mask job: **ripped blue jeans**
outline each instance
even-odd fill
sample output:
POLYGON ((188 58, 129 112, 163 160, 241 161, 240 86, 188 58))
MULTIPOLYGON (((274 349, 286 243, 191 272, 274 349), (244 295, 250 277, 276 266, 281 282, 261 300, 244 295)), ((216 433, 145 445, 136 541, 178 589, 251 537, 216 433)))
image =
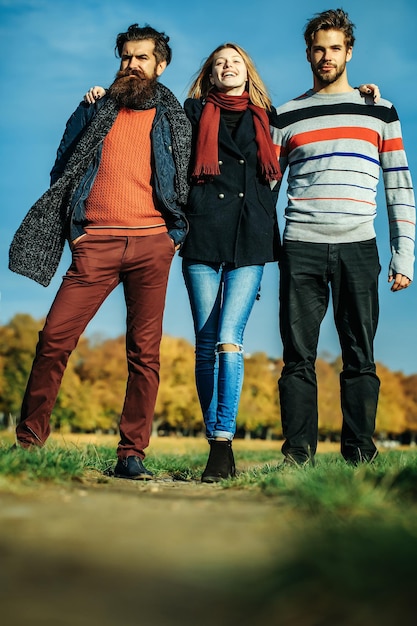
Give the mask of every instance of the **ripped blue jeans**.
POLYGON ((254 265, 236 268, 227 264, 215 263, 198 263, 184 258, 183 263, 183 273, 190 301, 196 338, 196 358, 195 369, 196 385, 204 420, 207 439, 222 437, 232 441, 236 430, 236 419, 244 377, 243 344, 244 331, 260 287, 264 265, 254 265), (224 344, 231 344, 238 349, 230 352, 224 349, 224 344))

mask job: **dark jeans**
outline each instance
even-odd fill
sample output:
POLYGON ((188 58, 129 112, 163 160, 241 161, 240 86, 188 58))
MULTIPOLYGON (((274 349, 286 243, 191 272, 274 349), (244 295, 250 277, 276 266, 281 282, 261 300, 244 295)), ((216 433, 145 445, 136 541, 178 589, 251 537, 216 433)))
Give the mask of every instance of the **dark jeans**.
POLYGON ((159 383, 159 352, 168 275, 174 251, 174 243, 167 234, 140 237, 120 237, 85 235, 76 244, 73 250, 72 261, 46 319, 44 327, 40 334, 32 369, 22 404, 21 420, 16 429, 17 439, 23 447, 33 444, 42 446, 50 432, 49 422, 69 356, 76 346, 80 336, 105 299, 119 283, 123 284, 127 313, 126 348, 128 368, 128 378, 125 398, 120 423, 120 441, 118 447, 119 458, 135 455, 144 457, 144 450, 149 444, 153 415, 159 383))
POLYGON ((284 242, 280 264, 280 327, 283 344, 284 366, 279 383, 282 425, 285 441, 282 450, 285 455, 290 455, 299 463, 315 455, 318 435, 317 385, 315 366, 320 327, 328 306, 331 286, 334 317, 342 352, 343 370, 340 376, 342 416, 341 451, 345 459, 353 462, 371 459, 376 452, 373 438, 380 382, 376 374, 373 351, 373 344, 379 316, 378 279, 380 268, 376 240, 339 244, 321 244, 298 242, 284 242))

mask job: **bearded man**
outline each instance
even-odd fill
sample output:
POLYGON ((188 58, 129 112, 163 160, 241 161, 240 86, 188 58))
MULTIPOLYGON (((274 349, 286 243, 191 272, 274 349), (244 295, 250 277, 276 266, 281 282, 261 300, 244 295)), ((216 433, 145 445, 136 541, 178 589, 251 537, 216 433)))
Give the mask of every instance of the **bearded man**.
POLYGON ((187 175, 191 135, 189 123, 177 98, 157 80, 171 61, 170 38, 147 25, 143 27, 134 24, 116 38, 116 52, 121 59, 120 70, 106 96, 91 106, 82 102, 68 121, 51 174, 51 187, 30 210, 14 237, 10 250, 9 268, 47 286, 56 270, 66 238, 71 248, 72 261, 53 303, 40 336, 16 431, 17 444, 24 448, 43 446, 50 432, 50 418, 69 357, 85 328, 105 299, 120 282, 123 286, 127 313, 126 345, 128 376, 125 398, 120 420, 120 438, 114 475, 119 478, 148 479, 153 475, 142 463, 148 445, 159 382, 159 351, 168 275, 173 256, 184 240, 186 229, 183 207, 187 198, 187 175))

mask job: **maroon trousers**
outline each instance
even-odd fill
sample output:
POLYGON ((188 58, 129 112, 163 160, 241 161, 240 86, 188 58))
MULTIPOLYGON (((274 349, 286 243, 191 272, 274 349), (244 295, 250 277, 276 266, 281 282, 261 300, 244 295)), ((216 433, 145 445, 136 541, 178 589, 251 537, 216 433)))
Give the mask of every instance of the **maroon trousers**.
POLYGON ((153 415, 159 383, 159 354, 168 275, 174 253, 174 242, 165 234, 141 237, 122 237, 86 235, 76 242, 72 252, 72 263, 65 276, 46 319, 44 327, 40 333, 34 361, 22 404, 21 419, 16 429, 17 441, 24 447, 44 444, 50 432, 50 418, 69 356, 76 346, 80 336, 105 299, 119 283, 123 284, 127 313, 126 344, 128 375, 125 399, 120 421, 120 439, 117 452, 120 459, 134 454, 144 459, 144 450, 149 444, 153 415))

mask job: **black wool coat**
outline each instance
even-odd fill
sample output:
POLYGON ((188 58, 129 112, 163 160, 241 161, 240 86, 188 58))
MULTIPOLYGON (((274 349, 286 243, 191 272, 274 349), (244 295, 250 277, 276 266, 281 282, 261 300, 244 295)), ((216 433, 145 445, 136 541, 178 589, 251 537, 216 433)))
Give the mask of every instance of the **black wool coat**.
MULTIPOLYGON (((259 264, 278 260, 280 242, 276 211, 276 194, 272 192, 269 183, 263 181, 259 174, 253 117, 250 110, 245 110, 232 136, 224 120, 220 119, 218 138, 219 163, 221 174, 202 184, 192 184, 186 209, 186 216, 189 223, 189 232, 180 254, 185 258, 203 262, 220 262, 229 263, 236 267, 259 264)), ((191 123, 193 131, 193 146, 195 146, 199 121, 203 110, 202 100, 188 99, 183 106, 191 123)), ((192 150, 191 165, 194 160, 194 150, 192 150)))

